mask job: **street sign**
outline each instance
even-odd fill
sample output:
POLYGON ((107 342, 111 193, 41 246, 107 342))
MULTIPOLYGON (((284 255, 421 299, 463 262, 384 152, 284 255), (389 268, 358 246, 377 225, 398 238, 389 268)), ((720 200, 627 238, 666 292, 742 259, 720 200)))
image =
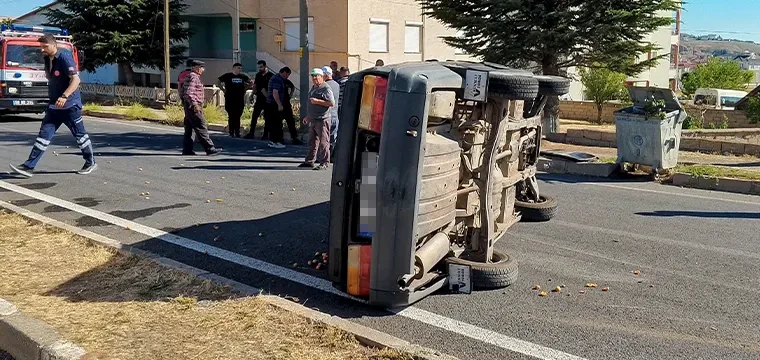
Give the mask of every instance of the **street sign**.
POLYGON ((485 102, 487 98, 487 92, 488 72, 472 70, 467 70, 466 73, 465 80, 464 99, 474 101, 485 102))
POLYGON ((449 290, 453 292, 458 293, 470 294, 472 290, 471 271, 471 267, 468 265, 453 264, 449 264, 448 267, 448 276, 449 290))

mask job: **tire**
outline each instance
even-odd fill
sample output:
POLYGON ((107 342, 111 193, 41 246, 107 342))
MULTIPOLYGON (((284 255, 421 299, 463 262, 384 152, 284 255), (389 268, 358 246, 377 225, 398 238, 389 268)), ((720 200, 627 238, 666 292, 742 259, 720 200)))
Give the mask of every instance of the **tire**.
POLYGON ((489 73, 488 88, 488 96, 498 98, 512 100, 532 100, 536 98, 538 94, 539 82, 533 74, 524 70, 510 68, 496 64, 488 63, 462 62, 446 63, 446 67, 465 78, 467 70, 485 71, 489 73))
POLYGON ((516 259, 507 254, 494 249, 492 259, 495 262, 489 263, 483 263, 455 257, 446 258, 448 263, 463 265, 467 265, 471 267, 471 277, 473 288, 479 290, 483 290, 503 288, 511 285, 516 282, 518 275, 518 265, 516 259))
POLYGON ((512 100, 534 100, 538 95, 539 83, 535 77, 505 73, 498 71, 494 71, 489 74, 488 92, 490 97, 512 100))
POLYGON ((556 76, 541 75, 536 77, 539 82, 539 93, 543 95, 554 95, 558 96, 567 94, 570 89, 570 80, 564 77, 556 76))
POLYGON ((548 221, 556 215, 556 211, 558 204, 557 200, 551 197, 541 195, 540 198, 542 201, 537 203, 525 202, 516 199, 515 206, 516 210, 521 212, 523 221, 534 222, 539 222, 548 221))

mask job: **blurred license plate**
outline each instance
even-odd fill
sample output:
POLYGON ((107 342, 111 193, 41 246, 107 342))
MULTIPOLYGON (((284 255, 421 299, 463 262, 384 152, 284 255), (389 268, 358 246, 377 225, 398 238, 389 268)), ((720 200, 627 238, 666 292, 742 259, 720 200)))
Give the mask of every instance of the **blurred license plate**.
POLYGON ((13 105, 17 106, 30 105, 34 105, 34 101, 28 100, 13 100, 13 105))

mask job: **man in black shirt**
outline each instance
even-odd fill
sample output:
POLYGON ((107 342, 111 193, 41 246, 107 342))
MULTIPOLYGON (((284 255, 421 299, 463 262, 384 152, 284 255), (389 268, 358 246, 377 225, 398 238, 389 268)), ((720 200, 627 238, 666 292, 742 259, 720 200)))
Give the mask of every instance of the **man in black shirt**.
POLYGON ((289 130, 291 137, 293 145, 302 145, 303 143, 299 138, 297 129, 296 128, 296 122, 292 106, 291 100, 293 95, 295 91, 295 86, 289 79, 285 79, 285 86, 287 90, 284 97, 284 106, 283 117, 285 120, 289 130))
POLYGON ((251 81, 249 77, 242 73, 242 63, 234 63, 232 72, 223 75, 219 77, 220 88, 225 93, 225 108, 228 114, 228 125, 230 137, 240 137, 240 121, 244 108, 245 104, 244 100, 246 91, 250 86, 251 81))
MULTIPOLYGON (((247 139, 253 139, 255 135, 255 130, 258 119, 266 107, 267 101, 267 87, 273 75, 269 70, 265 61, 260 59, 257 63, 258 65, 258 71, 255 77, 254 83, 255 99, 251 122, 250 131, 245 137, 247 139)), ((265 126, 263 139, 266 138, 267 128, 265 126)))

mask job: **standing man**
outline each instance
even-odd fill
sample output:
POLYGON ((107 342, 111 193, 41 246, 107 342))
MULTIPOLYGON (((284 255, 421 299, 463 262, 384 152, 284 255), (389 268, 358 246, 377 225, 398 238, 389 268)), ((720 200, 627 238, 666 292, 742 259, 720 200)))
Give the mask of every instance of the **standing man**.
POLYGON ((48 82, 49 105, 47 109, 34 145, 27 161, 19 166, 10 165, 13 172, 27 178, 31 178, 37 164, 50 144, 55 133, 62 124, 66 125, 74 136, 85 160, 85 164, 77 173, 82 175, 89 174, 98 167, 94 158, 91 140, 83 124, 81 95, 79 89, 80 79, 78 75, 78 66, 69 50, 58 48, 56 38, 50 34, 46 34, 38 39, 45 63, 45 71, 48 82))
POLYGON ((329 137, 330 139, 330 108, 336 105, 334 95, 330 86, 325 83, 323 69, 316 68, 311 71, 311 77, 313 85, 309 93, 309 103, 307 107, 307 117, 304 118, 304 123, 309 125, 309 129, 308 152, 305 161, 298 167, 311 167, 315 170, 323 170, 328 169, 328 164, 330 156, 329 137), (320 164, 315 166, 315 160, 320 164))
POLYGON ((333 74, 337 76, 339 70, 338 67, 338 62, 336 61, 331 61, 330 63, 330 67, 333 73, 333 74))
POLYGON ((340 114, 342 107, 343 95, 346 84, 350 74, 349 68, 345 67, 341 67, 339 71, 338 79, 336 80, 339 85, 338 106, 338 113, 340 114))
MULTIPOLYGON (((332 153, 335 147, 339 124, 338 104, 339 100, 340 85, 332 77, 333 73, 331 67, 323 67, 322 69, 324 74, 325 82, 331 89, 335 101, 333 107, 330 108, 330 142, 330 153, 332 153)), ((331 162, 332 158, 330 158, 331 162)))
POLYGON ((223 75, 218 78, 219 85, 225 96, 225 109, 228 114, 228 127, 230 136, 240 138, 240 121, 245 106, 244 102, 246 90, 250 87, 251 80, 247 75, 242 73, 242 64, 236 62, 233 66, 232 71, 223 75))
MULTIPOLYGON (((250 132, 244 137, 247 139, 253 139, 255 136, 255 130, 259 117, 266 108, 268 95, 268 85, 273 75, 269 70, 265 60, 259 60, 257 63, 258 67, 258 71, 255 77, 254 83, 255 99, 250 129, 250 132)), ((264 134, 261 139, 266 139, 268 131, 265 124, 264 134)))
POLYGON ((204 87, 200 76, 205 70, 205 62, 194 60, 190 62, 192 69, 183 82, 181 94, 185 113, 184 128, 183 155, 195 155, 193 148, 194 144, 192 136, 194 132, 207 154, 211 156, 219 154, 222 150, 215 148, 213 143, 209 136, 207 124, 204 117, 203 106, 205 100, 204 87))
POLYGON ((381 59, 377 59, 375 65, 375 67, 380 67, 384 66, 384 61, 381 59))
POLYGON ((302 145, 303 143, 299 138, 297 129, 296 128, 296 121, 291 101, 293 95, 295 91, 295 86, 289 79, 285 79, 285 87, 287 91, 285 93, 284 105, 284 109, 283 116, 287 125, 292 141, 292 145, 302 145))
POLYGON ((267 106, 264 111, 265 125, 268 129, 269 135, 269 147, 279 149, 285 148, 283 136, 282 122, 285 109, 284 103, 287 90, 284 81, 288 79, 292 72, 289 67, 283 67, 279 72, 279 74, 272 77, 269 82, 268 89, 267 106))

